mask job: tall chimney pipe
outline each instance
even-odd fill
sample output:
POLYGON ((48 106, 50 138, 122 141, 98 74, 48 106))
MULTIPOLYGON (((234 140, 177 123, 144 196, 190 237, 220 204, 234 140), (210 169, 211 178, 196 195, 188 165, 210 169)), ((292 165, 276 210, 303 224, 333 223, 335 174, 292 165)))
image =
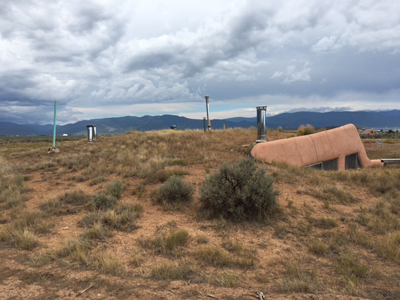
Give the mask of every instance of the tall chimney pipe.
POLYGON ((93 142, 94 130, 94 126, 92 125, 87 125, 88 141, 88 143, 92 144, 93 142))
POLYGON ((56 117, 57 105, 57 101, 54 101, 54 120, 53 137, 53 149, 57 148, 56 147, 56 117))
POLYGON ((209 96, 207 96, 209 95, 205 96, 206 102, 206 110, 207 114, 208 128, 209 132, 211 129, 211 123, 209 113, 209 96))
POLYGON ((261 107, 257 107, 257 138, 256 143, 259 143, 266 142, 266 114, 267 106, 259 106, 261 107))
POLYGON ((96 140, 97 138, 97 130, 96 125, 93 125, 93 139, 96 140))

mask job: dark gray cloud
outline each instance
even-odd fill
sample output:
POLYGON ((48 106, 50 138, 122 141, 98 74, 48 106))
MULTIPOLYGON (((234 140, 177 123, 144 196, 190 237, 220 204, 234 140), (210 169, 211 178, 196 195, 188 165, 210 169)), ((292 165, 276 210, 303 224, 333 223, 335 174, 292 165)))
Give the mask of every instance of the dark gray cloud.
POLYGON ((245 114, 263 101, 275 113, 299 107, 312 110, 316 108, 347 109, 383 109, 400 108, 397 100, 400 95, 400 2, 388 0, 364 2, 334 1, 306 1, 290 0, 282 2, 252 1, 181 1, 172 5, 156 0, 141 3, 136 1, 26 1, 5 1, 0 8, 0 117, 2 121, 37 122, 46 123, 45 119, 51 117, 54 99, 60 102, 60 121, 67 122, 82 118, 127 115, 170 113, 195 115, 205 94, 210 94, 217 101, 221 116, 225 105, 228 117, 230 111, 245 114), (155 110, 158 102, 162 108, 155 110))

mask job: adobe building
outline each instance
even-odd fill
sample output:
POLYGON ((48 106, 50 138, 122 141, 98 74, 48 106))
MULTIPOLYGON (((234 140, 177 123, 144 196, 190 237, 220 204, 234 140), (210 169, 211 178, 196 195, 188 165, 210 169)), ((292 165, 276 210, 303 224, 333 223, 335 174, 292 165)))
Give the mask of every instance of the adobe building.
POLYGON ((251 155, 258 160, 264 161, 269 163, 276 162, 281 162, 296 166, 313 167, 328 170, 339 170, 363 168, 375 166, 383 166, 382 160, 370 160, 367 155, 363 144, 356 128, 352 123, 347 125, 323 132, 302 136, 256 144, 252 150, 251 155))

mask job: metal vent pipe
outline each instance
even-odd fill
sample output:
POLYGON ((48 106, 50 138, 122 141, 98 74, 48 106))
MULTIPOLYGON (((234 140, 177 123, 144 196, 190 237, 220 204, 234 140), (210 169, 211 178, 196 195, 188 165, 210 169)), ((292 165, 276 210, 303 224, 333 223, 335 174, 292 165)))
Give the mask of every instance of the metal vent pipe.
POLYGON ((88 141, 88 143, 93 143, 94 130, 94 126, 92 125, 87 125, 88 141))
POLYGON ((256 143, 266 142, 266 114, 267 106, 260 106, 258 107, 257 108, 257 138, 256 143))
POLYGON ((211 124, 209 112, 209 96, 207 96, 209 95, 205 96, 206 102, 206 110, 207 114, 208 128, 209 132, 211 129, 211 124))
POLYGON ((93 139, 96 140, 97 138, 97 129, 95 125, 93 125, 93 139))

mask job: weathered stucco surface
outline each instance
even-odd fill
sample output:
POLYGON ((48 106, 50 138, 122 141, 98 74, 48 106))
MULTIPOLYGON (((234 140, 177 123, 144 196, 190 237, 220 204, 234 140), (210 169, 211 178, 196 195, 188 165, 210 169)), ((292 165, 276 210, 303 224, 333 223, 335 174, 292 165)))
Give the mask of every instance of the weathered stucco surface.
POLYGON ((334 129, 314 134, 257 144, 251 151, 252 156, 259 160, 270 162, 284 162, 291 165, 300 166, 307 166, 335 159, 338 158, 338 170, 345 170, 345 157, 357 153, 362 168, 383 165, 380 160, 370 160, 367 155, 363 144, 356 128, 353 124, 348 124, 334 129))

